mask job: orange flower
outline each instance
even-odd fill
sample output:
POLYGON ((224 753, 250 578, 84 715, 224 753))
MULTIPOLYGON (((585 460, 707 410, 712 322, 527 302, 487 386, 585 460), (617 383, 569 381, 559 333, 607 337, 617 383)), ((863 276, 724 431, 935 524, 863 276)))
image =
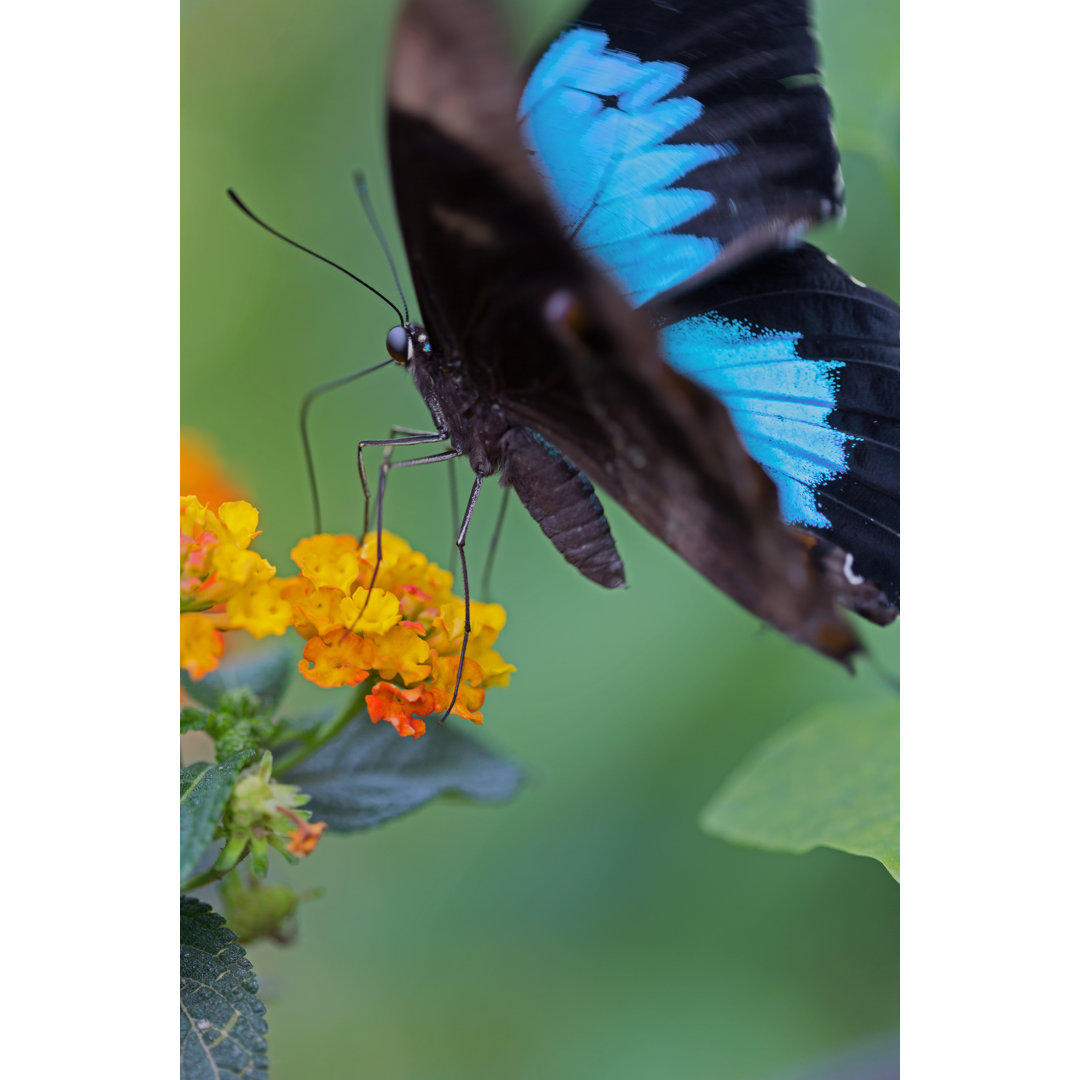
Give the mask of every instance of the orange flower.
POLYGON ((303 583, 300 587, 286 586, 285 595, 289 600, 293 609, 294 623, 302 635, 309 638, 318 635, 329 635, 330 630, 343 630, 348 627, 342 612, 342 601, 346 597, 338 589, 317 587, 304 579, 298 579, 303 583), (305 631, 310 627, 310 632, 305 631))
POLYGON ((329 687, 358 684, 368 678, 372 648, 371 643, 354 634, 346 634, 344 638, 337 632, 329 641, 316 637, 309 640, 303 651, 303 657, 299 666, 300 673, 306 678, 320 686, 329 687))
POLYGON ((326 826, 326 822, 317 822, 313 823, 301 820, 297 828, 289 832, 289 842, 285 850, 295 855, 305 856, 313 852, 326 826))
MULTIPOLYGON (((478 724, 483 724, 482 714, 477 711, 483 705, 485 694, 482 669, 476 661, 467 657, 463 665, 457 699, 450 713, 478 724)), ((450 703, 458 673, 459 656, 436 657, 433 666, 432 684, 435 688, 440 710, 445 710, 450 703)))
POLYGON ((190 613, 180 615, 180 639, 181 667, 186 670, 192 678, 198 679, 216 667, 225 647, 221 633, 214 626, 212 621, 204 615, 190 613))
POLYGON ((437 711, 434 695, 430 690, 422 687, 406 689, 387 682, 378 682, 366 697, 369 716, 373 723, 385 720, 392 724, 401 736, 412 736, 418 739, 427 729, 423 718, 437 711))
POLYGON ((243 498, 245 494, 225 472, 218 457, 207 438, 198 432, 188 429, 180 432, 180 495, 195 495, 206 507, 215 508, 224 502, 243 498))
POLYGON ((305 640, 319 635, 319 630, 310 620, 305 613, 304 608, 306 599, 314 589, 303 577, 282 578, 282 596, 290 605, 292 612, 292 625, 305 640))

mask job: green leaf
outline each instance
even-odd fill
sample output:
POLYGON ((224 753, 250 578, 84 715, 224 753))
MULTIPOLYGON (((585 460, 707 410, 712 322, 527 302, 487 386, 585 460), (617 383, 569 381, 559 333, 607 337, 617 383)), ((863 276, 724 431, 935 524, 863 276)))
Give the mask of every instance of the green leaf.
POLYGON ((201 762, 182 768, 180 772, 180 879, 182 883, 191 874, 212 839, 237 775, 242 768, 254 758, 256 752, 245 749, 217 765, 201 762))
POLYGON ((258 698, 261 710, 268 713, 274 711, 280 703, 296 669, 295 658, 287 647, 271 649, 261 649, 239 661, 223 665, 198 680, 192 679, 185 671, 181 671, 181 682, 186 693, 195 701, 212 709, 217 707, 221 695, 227 691, 248 687, 258 698))
POLYGON ((251 964, 233 932, 226 927, 224 919, 205 904, 190 897, 181 897, 180 920, 180 1043, 182 1080, 219 1080, 242 1077, 246 1080, 266 1080, 269 1076, 266 1048, 267 1024, 263 1016, 265 1007, 256 996, 258 988, 251 964))
POLYGON ((899 881, 899 702, 895 699, 868 703, 829 704, 809 711, 767 742, 732 775, 703 811, 700 824, 706 832, 736 843, 772 850, 802 853, 820 845, 877 859, 899 881))
POLYGON ((325 821, 332 831, 351 831, 365 829, 409 812, 439 796, 452 794, 487 802, 508 800, 516 793, 525 778, 522 770, 456 729, 433 720, 419 739, 403 738, 387 723, 373 725, 365 715, 357 718, 343 733, 285 774, 284 779, 301 787, 312 799, 304 808, 312 812, 313 820, 325 821))
POLYGON ((187 706, 181 709, 180 718, 180 734, 195 730, 206 730, 210 714, 203 710, 192 706, 187 706))

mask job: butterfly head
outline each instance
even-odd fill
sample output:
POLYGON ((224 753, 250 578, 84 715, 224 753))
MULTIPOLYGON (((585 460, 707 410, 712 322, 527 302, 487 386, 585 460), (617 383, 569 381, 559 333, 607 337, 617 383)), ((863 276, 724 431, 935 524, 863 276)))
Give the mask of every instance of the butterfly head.
POLYGON ((432 348, 429 337, 423 326, 413 323, 406 323, 391 328, 387 335, 386 342, 387 353, 394 361, 404 367, 408 367, 419 354, 430 354, 432 348))

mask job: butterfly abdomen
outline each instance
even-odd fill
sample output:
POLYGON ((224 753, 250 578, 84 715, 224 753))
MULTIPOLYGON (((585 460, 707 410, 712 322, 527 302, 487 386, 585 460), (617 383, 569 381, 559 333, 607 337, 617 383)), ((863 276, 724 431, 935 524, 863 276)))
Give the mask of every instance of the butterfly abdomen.
POLYGON ((503 483, 513 486, 523 504, 558 550, 589 579, 609 588, 623 587, 625 583, 624 567, 616 549, 601 503, 588 479, 553 446, 536 433, 522 427, 512 427, 502 437, 504 460, 503 483))

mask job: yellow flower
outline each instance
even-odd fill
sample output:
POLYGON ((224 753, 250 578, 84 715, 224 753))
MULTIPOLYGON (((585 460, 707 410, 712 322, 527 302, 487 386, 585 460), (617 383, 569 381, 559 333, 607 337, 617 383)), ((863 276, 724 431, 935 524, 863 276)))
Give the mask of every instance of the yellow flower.
POLYGON ((292 550, 291 557, 300 569, 301 575, 314 586, 333 588, 343 592, 349 592, 359 576, 358 540, 354 537, 321 534, 300 541, 292 550))
POLYGON ((361 587, 354 592, 351 598, 344 598, 341 605, 341 613, 346 625, 355 632, 376 635, 385 634, 402 619, 399 600, 394 594, 378 586, 370 591, 365 587, 361 587))
POLYGON ((217 513, 224 530, 224 538, 242 548, 246 548, 258 532, 258 512, 250 503, 241 500, 222 503, 217 513))
POLYGON ((244 549, 230 542, 225 542, 218 545, 213 554, 212 565, 217 582, 221 588, 226 589, 230 586, 244 586, 250 581, 264 581, 274 576, 275 568, 263 558, 252 551, 244 549))
POLYGON ((283 582, 275 580, 259 580, 251 582, 227 601, 226 610, 230 629, 243 629, 260 639, 268 635, 283 635, 292 622, 292 608, 282 594, 283 582))
POLYGON ((275 568, 248 547, 258 532, 258 511, 245 501, 222 502, 216 514, 194 496, 180 496, 180 567, 181 665, 196 679, 215 668, 223 652, 222 630, 246 629, 256 637, 284 633, 293 620, 292 608, 282 596, 282 585, 274 582, 275 568), (198 614, 215 608, 214 618, 198 614))
MULTIPOLYGON (((403 590, 414 596, 423 592, 428 607, 435 607, 451 598, 452 575, 427 560, 421 552, 414 551, 405 541, 393 534, 383 531, 382 562, 379 568, 377 585, 393 592, 400 597, 403 590)), ((376 559, 377 546, 375 533, 368 533, 360 547, 361 565, 360 581, 365 587, 369 586, 376 559)))
POLYGON ((373 665, 385 681, 399 676, 404 684, 411 685, 428 677, 431 672, 431 648, 413 628, 394 626, 386 633, 377 637, 375 642, 376 654, 373 665))
POLYGON ((199 614, 190 613, 180 615, 180 638, 181 668, 186 669, 191 677, 197 679, 216 667, 224 649, 222 635, 214 626, 210 618, 199 614))
POLYGON ((497 686, 503 687, 508 686, 511 673, 516 671, 516 667, 504 661, 500 654, 493 649, 477 650, 475 656, 470 646, 468 653, 469 658, 474 659, 482 671, 482 686, 486 688, 497 686))

